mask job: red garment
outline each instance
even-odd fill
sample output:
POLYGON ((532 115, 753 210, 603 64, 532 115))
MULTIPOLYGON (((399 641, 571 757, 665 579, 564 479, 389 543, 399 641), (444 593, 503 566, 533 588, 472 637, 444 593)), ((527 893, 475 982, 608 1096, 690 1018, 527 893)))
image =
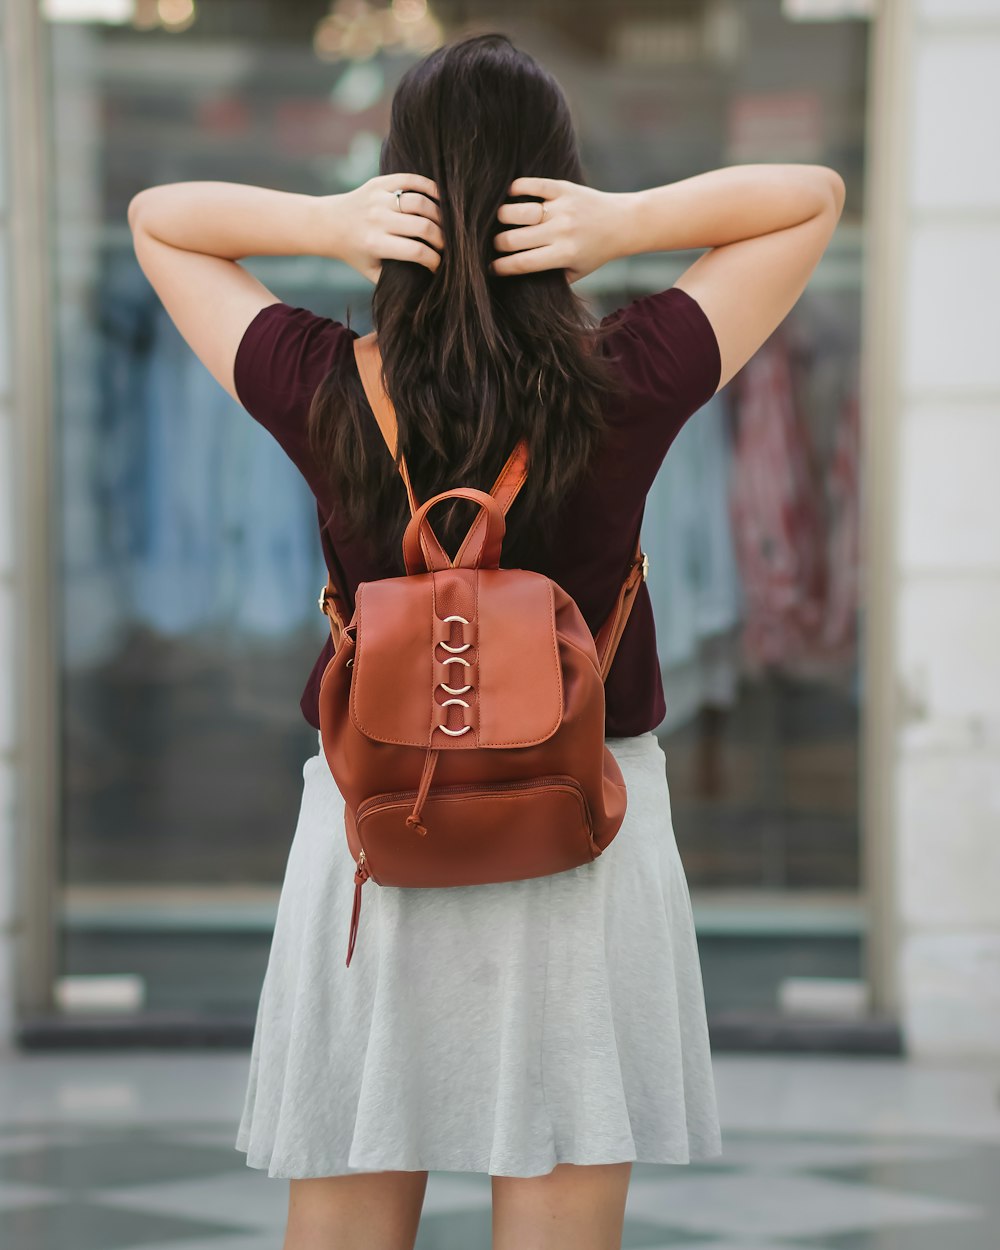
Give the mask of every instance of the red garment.
MULTIPOLYGON (((715 393, 721 374, 721 359, 713 328, 697 302, 679 287, 636 299, 603 319, 616 328, 603 350, 615 356, 629 392, 610 412, 607 441, 594 460, 595 470, 564 500, 554 532, 550 562, 525 564, 555 580, 576 600, 590 629, 596 633, 613 606, 639 533, 646 496, 670 443, 688 418, 715 393)), ((278 301, 262 309, 250 323, 236 352, 235 388, 245 409, 276 438, 313 490, 320 519, 331 511, 322 476, 307 447, 306 420, 312 394, 330 369, 356 370, 352 341, 358 333, 338 321, 278 301)), ((631 736, 656 728, 666 714, 650 597, 646 585, 640 587, 606 682, 606 735, 631 736)), ((350 607, 358 582, 390 575, 374 565, 367 550, 338 531, 336 514, 321 534, 322 552, 337 589, 350 607)), ((301 696, 301 708, 310 725, 319 728, 317 700, 320 679, 334 648, 328 637, 301 696)), ((373 451, 389 454, 373 417, 365 432, 373 451)))
POLYGON ((826 538, 822 491, 805 422, 797 409, 787 353, 780 334, 773 335, 740 371, 737 389, 737 416, 731 496, 733 528, 745 597, 744 653, 750 669, 776 664, 791 670, 815 657, 823 625, 826 593, 826 538))

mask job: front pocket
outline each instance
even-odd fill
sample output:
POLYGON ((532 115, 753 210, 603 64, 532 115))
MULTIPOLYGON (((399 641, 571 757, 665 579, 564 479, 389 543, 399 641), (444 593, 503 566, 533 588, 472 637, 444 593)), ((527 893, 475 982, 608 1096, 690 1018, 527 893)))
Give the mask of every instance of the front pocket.
POLYGON ((404 823, 415 802, 416 789, 378 794, 363 801, 354 813, 357 832, 373 880, 380 885, 431 887, 491 883, 550 875, 594 860, 601 852, 594 840, 587 799, 578 781, 568 775, 550 775, 530 779, 431 787, 421 810, 421 820, 428 830, 423 836, 404 823))

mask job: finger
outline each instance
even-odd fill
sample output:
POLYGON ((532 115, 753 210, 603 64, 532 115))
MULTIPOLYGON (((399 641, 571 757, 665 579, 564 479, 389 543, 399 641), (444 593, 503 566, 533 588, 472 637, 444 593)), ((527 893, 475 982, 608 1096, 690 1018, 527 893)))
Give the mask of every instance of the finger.
POLYGON ((525 176, 516 179, 510 184, 509 195, 530 195, 550 198, 558 194, 561 187, 561 180, 542 177, 525 176))
POLYGON ((535 248, 498 258, 489 264, 488 269, 491 274, 498 276, 511 276, 565 267, 558 249, 551 246, 535 248))
MULTIPOLYGON (((407 214, 427 217, 441 225, 441 212, 438 204, 431 197, 415 192, 406 192, 405 196, 400 197, 402 211, 407 214)), ((394 204, 392 210, 397 211, 394 204)))
POLYGON ((401 215, 426 216, 439 223, 441 219, 440 208, 435 201, 419 192, 406 190, 399 197, 399 207, 397 208, 395 198, 387 200, 388 208, 395 215, 401 215))
POLYGON ((416 191, 437 200, 441 199, 435 182, 423 175, 411 173, 397 173, 378 176, 378 184, 389 190, 403 189, 416 191))
POLYGON ((433 272, 440 266, 441 257, 435 250, 417 239, 398 235, 387 235, 384 247, 380 249, 381 259, 397 259, 422 264, 433 272))
POLYGON ((386 220, 386 228, 388 233, 401 236, 418 238, 439 249, 443 249, 445 245, 444 234, 437 222, 429 218, 409 212, 400 213, 392 210, 386 220))
POLYGON ((512 252, 528 248, 534 248, 550 242, 550 232, 541 225, 538 224, 511 230, 503 231, 497 234, 493 238, 494 245, 498 251, 512 252))
POLYGON ((546 207, 546 220, 548 220, 549 208, 541 205, 536 201, 531 202, 505 203, 500 206, 497 215, 498 219, 504 223, 524 225, 532 225, 541 224, 541 208, 546 207))

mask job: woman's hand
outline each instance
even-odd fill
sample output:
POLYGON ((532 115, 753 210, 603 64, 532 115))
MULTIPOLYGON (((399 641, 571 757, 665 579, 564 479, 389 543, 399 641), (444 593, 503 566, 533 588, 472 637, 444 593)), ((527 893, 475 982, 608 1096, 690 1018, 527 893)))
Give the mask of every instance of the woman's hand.
POLYGON ((499 221, 516 227, 494 235, 494 244, 499 252, 508 253, 491 262, 489 272, 500 277, 558 268, 564 268, 571 284, 616 257, 630 252, 629 209, 632 197, 627 193, 608 193, 565 180, 537 177, 519 177, 511 185, 508 192, 514 196, 528 195, 541 197, 545 203, 530 202, 504 203, 497 212, 499 221))
POLYGON ((433 272, 439 266, 444 245, 436 183, 419 174, 391 174, 375 176, 354 190, 328 198, 327 203, 335 206, 337 240, 333 252, 374 284, 381 274, 381 262, 386 259, 413 261, 424 265, 433 272), (397 208, 396 190, 403 190, 397 208))

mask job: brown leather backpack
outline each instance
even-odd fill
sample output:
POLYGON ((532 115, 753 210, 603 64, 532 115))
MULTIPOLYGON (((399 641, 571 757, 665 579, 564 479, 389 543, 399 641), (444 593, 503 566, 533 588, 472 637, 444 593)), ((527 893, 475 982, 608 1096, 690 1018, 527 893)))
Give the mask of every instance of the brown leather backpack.
MULTIPOLYGON (((623 775, 605 740, 604 680, 648 562, 638 543, 614 607, 595 640, 573 598, 541 572, 499 567, 506 512, 526 478, 528 446, 521 439, 489 492, 463 487, 443 491, 417 506, 404 459, 399 460, 412 514, 402 540, 406 574, 359 584, 348 624, 331 578, 320 595, 319 606, 329 617, 335 650, 320 679, 319 710, 323 752, 345 802, 346 839, 357 866, 347 957, 349 967, 357 936, 362 886, 369 878, 382 886, 435 887, 510 881, 557 873, 592 861, 608 847, 624 820, 627 798, 623 775), (455 496, 474 500, 481 507, 453 562, 430 529, 427 512, 438 502, 455 496)), ((355 339, 355 351, 366 394, 393 458, 397 440, 395 411, 383 385, 374 333, 355 339)))

